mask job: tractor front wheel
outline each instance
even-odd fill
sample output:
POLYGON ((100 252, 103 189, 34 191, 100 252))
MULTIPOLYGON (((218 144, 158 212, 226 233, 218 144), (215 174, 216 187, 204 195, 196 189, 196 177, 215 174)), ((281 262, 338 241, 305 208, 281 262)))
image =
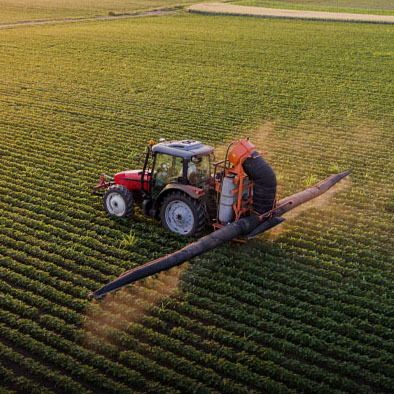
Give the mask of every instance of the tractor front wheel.
POLYGON ((106 191, 103 197, 103 202, 104 208, 109 214, 127 218, 131 217, 133 215, 133 211, 134 205, 132 193, 128 189, 123 186, 119 185, 111 185, 106 191))
POLYGON ((205 212, 204 208, 200 201, 194 199, 180 192, 171 193, 171 194, 164 198, 161 208, 160 213, 161 220, 164 227, 173 232, 183 235, 198 237, 200 236, 204 229, 206 221, 205 212))

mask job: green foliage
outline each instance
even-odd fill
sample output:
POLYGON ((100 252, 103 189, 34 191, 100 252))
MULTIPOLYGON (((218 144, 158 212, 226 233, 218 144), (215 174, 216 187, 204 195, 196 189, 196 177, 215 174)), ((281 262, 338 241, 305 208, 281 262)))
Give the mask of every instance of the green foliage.
POLYGON ((390 392, 394 386, 393 297, 392 199, 393 193, 392 138, 394 134, 392 69, 394 33, 389 26, 183 15, 176 16, 47 26, 1 30, 0 133, 0 386, 6 392, 196 392, 256 393, 261 392, 355 393, 390 392), (149 139, 191 137, 218 146, 248 134, 259 150, 269 152, 267 159, 278 174, 280 199, 336 172, 352 168, 351 179, 321 205, 287 220, 280 231, 244 245, 230 244, 201 257, 182 272, 169 271, 90 305, 85 296, 127 270, 183 247, 189 240, 165 231, 157 221, 143 217, 138 207, 132 220, 115 220, 104 213, 101 201, 90 194, 90 187, 98 182, 101 171, 110 174, 139 166, 137 159, 149 139))
POLYGON ((303 178, 303 182, 306 187, 310 187, 316 184, 318 180, 318 178, 314 175, 310 175, 303 178))
POLYGON ((134 246, 136 240, 136 236, 135 232, 131 229, 128 235, 124 235, 122 240, 120 244, 121 247, 130 248, 134 246))
POLYGON ((0 3, 0 23, 11 23, 27 21, 36 21, 57 19, 80 18, 86 18, 100 16, 111 16, 165 9, 172 9, 186 6, 194 3, 189 0, 142 0, 131 2, 128 0, 104 0, 86 1, 64 0, 2 0, 0 3))

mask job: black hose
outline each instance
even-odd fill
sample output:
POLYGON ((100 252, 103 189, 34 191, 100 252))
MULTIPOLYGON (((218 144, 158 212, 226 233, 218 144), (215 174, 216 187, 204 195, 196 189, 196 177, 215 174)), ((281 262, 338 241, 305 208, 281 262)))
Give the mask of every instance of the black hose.
POLYGON ((270 211, 273 207, 275 201, 277 184, 275 173, 271 167, 257 152, 253 152, 250 158, 247 158, 242 165, 245 172, 254 183, 253 188, 253 209, 256 213, 261 214, 270 211))
POLYGON ((178 251, 125 272, 118 278, 104 286, 90 295, 91 298, 98 298, 106 294, 138 280, 160 272, 181 264, 191 259, 217 247, 225 242, 249 233, 259 225, 260 221, 257 215, 246 217, 235 222, 231 223, 191 244, 188 245, 178 251))

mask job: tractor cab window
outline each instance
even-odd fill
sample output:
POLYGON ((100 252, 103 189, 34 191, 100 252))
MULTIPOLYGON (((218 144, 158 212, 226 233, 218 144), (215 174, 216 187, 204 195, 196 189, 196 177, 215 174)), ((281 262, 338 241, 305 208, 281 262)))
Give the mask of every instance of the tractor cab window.
POLYGON ((179 182, 178 178, 183 176, 183 159, 180 157, 172 156, 161 153, 156 154, 156 159, 153 177, 154 185, 156 190, 159 191, 163 188, 168 184, 172 182, 179 182))
POLYGON ((204 156, 200 156, 192 157, 188 164, 188 168, 187 177, 190 184, 195 185, 199 185, 209 180, 211 174, 210 171, 210 155, 206 155, 204 156))

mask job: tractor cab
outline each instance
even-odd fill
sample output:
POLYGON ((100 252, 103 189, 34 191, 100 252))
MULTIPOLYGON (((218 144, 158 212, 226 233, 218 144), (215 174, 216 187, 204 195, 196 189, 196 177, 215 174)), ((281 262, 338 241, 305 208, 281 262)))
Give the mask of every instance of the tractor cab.
POLYGON ((153 146, 152 149, 153 160, 151 182, 152 194, 156 195, 162 191, 168 184, 174 183, 201 187, 208 182, 211 175, 211 167, 213 148, 194 140, 176 141, 162 142, 153 146))

